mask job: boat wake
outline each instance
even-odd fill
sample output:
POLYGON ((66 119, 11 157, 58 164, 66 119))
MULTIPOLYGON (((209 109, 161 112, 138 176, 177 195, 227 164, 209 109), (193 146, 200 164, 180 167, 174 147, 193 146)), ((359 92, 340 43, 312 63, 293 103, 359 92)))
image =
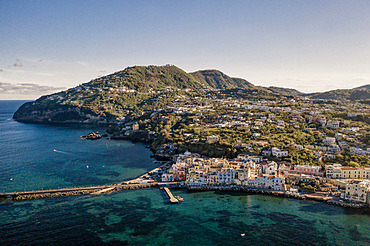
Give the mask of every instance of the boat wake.
POLYGON ((74 154, 63 151, 58 150, 54 149, 52 150, 55 152, 60 153, 68 155, 74 156, 74 154))

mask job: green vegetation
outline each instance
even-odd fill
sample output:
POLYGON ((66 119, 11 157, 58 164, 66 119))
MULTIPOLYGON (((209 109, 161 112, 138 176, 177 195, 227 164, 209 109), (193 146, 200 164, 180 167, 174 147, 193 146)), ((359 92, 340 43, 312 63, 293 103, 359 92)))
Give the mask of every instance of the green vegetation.
POLYGON ((198 71, 190 74, 198 81, 202 84, 210 88, 217 89, 234 89, 232 88, 245 89, 252 88, 255 86, 254 85, 247 81, 243 79, 237 78, 232 78, 228 76, 217 70, 205 70, 201 71, 198 71))
MULTIPOLYGON (((255 86, 243 79, 232 78, 215 69, 188 73, 174 66, 167 66, 129 67, 116 73, 102 77, 61 92, 41 97, 34 102, 27 103, 21 106, 14 115, 15 119, 21 121, 49 123, 96 123, 109 124, 114 123, 115 127, 110 130, 116 138, 151 142, 154 149, 164 152, 179 153, 187 150, 212 157, 234 158, 241 153, 260 155, 263 151, 270 160, 290 162, 294 165, 306 164, 323 166, 330 163, 340 163, 351 166, 370 165, 370 158, 364 154, 355 154, 350 151, 351 146, 358 146, 366 150, 370 144, 370 119, 369 109, 365 98, 354 102, 338 100, 336 96, 328 96, 331 100, 321 99, 308 100, 301 96, 308 96, 293 89, 255 86), (323 139, 339 135, 343 138, 344 146, 338 147, 340 139, 335 140, 336 150, 324 143, 323 139), (289 154, 280 157, 269 156, 271 148, 277 148, 289 154), (326 127, 326 121, 341 122, 338 127, 326 127), (129 122, 137 122, 140 129, 130 128, 129 122), (206 141, 209 136, 215 136, 218 140, 206 141)), ((312 98, 320 98, 326 95, 337 95, 351 99, 364 98, 369 92, 367 86, 351 90, 338 90, 325 93, 311 94, 312 98)))

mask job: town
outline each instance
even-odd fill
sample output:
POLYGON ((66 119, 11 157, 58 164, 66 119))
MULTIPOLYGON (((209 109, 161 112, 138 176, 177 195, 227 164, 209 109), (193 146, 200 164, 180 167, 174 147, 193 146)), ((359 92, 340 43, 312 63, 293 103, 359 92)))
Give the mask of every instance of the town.
POLYGON ((348 90, 337 90, 321 93, 304 94, 296 90, 287 88, 255 86, 244 79, 231 78, 217 70, 207 70, 187 73, 173 65, 166 66, 130 67, 116 73, 95 79, 71 89, 41 98, 34 102, 23 105, 14 115, 15 119, 26 122, 56 123, 101 124, 108 125, 107 134, 102 135, 93 133, 81 137, 89 139, 107 138, 117 140, 127 140, 143 142, 151 149, 156 159, 176 162, 161 173, 161 177, 156 177, 156 181, 179 182, 189 187, 226 187, 237 186, 293 194, 313 194, 340 202, 365 204, 369 202, 370 132, 370 106, 368 85, 348 90), (191 153, 190 158, 184 153, 191 153))
MULTIPOLYGON (((357 102, 302 98, 262 99, 253 98, 246 99, 243 90, 214 90, 207 92, 207 96, 190 98, 179 96, 171 106, 151 112, 150 116, 135 122, 121 123, 121 128, 113 133, 113 137, 125 136, 131 139, 150 142, 155 158, 166 160, 172 160, 174 164, 160 171, 159 182, 179 182, 186 187, 243 187, 295 194, 309 194, 344 203, 361 204, 370 204, 370 144, 369 105, 357 102)), ((161 97, 165 97, 164 92, 161 97)))
MULTIPOLYGON (((246 188, 259 190, 272 191, 289 194, 295 194, 299 196, 303 194, 311 194, 308 198, 318 198, 314 200, 326 201, 330 200, 345 204, 370 204, 370 166, 364 167, 349 167, 339 164, 327 165, 323 172, 319 166, 299 165, 295 165, 293 169, 283 164, 278 165, 275 161, 266 161, 262 156, 256 156, 238 155, 236 159, 229 160, 218 158, 201 158, 199 154, 184 152, 186 153, 175 156, 176 160, 173 165, 168 165, 158 171, 159 182, 180 182, 180 185, 191 189, 204 187, 213 188, 219 187, 242 188, 246 188)), ((302 197, 307 198, 308 195, 302 197)))

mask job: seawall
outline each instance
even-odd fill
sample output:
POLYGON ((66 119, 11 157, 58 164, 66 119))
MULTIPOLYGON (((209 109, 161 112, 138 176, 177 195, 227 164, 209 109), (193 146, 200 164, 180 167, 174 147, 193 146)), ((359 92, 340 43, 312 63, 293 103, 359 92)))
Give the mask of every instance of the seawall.
POLYGON ((58 189, 50 190, 43 190, 22 192, 0 193, 0 199, 6 199, 10 198, 15 201, 22 200, 26 200, 48 198, 66 196, 70 196, 91 194, 94 195, 117 191, 146 188, 159 186, 156 182, 147 182, 149 183, 129 184, 123 184, 109 185, 89 187, 69 188, 58 189))

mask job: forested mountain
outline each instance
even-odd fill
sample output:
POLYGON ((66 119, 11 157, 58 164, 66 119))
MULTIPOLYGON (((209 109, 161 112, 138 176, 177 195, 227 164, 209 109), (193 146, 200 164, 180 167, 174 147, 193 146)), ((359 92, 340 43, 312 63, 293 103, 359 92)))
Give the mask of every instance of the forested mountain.
POLYGON ((208 92, 214 90, 243 90, 244 95, 251 95, 255 97, 265 97, 271 99, 281 97, 295 97, 306 96, 316 99, 328 99, 369 100, 370 94, 369 85, 349 90, 337 90, 321 93, 304 94, 294 89, 275 87, 269 87, 255 86, 246 80, 238 78, 233 78, 217 70, 205 70, 188 73, 173 65, 163 66, 133 66, 109 75, 101 77, 67 90, 57 93, 40 97, 36 101, 27 103, 21 106, 14 115, 15 120, 27 122, 58 123, 116 123, 120 118, 135 119, 141 116, 149 115, 158 109, 165 108, 180 98, 203 96, 208 92))
POLYGON ((191 73, 190 73, 196 80, 205 85, 207 85, 211 88, 216 89, 231 89, 236 88, 245 89, 252 88, 255 86, 246 80, 239 78, 232 78, 217 70, 200 70, 202 71, 198 71, 191 73))

